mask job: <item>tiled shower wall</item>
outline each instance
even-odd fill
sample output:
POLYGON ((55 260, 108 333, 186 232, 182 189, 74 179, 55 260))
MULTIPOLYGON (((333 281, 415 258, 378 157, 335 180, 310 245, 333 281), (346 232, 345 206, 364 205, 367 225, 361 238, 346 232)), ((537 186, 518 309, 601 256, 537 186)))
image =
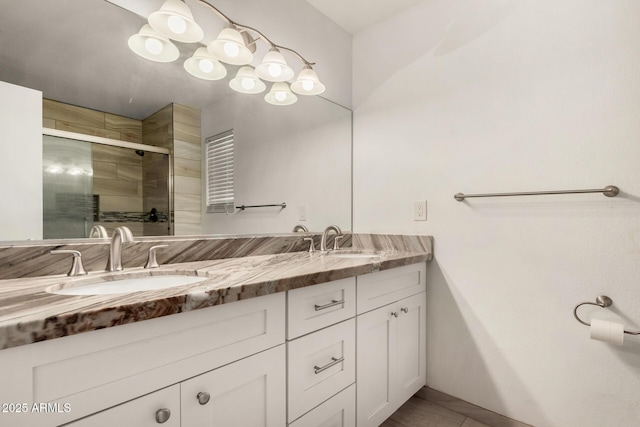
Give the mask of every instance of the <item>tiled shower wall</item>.
MULTIPOLYGON (((201 154, 200 111, 183 105, 171 104, 141 121, 45 99, 43 103, 43 126, 50 128, 125 141, 157 146, 171 150, 173 157, 174 203, 170 209, 174 210, 174 234, 201 234, 201 154)), ((100 210, 108 213, 109 222, 100 223, 109 230, 121 225, 127 225, 137 235, 167 235, 168 223, 163 221, 167 216, 166 198, 169 190, 168 177, 170 173, 167 156, 146 152, 144 157, 123 154, 117 150, 127 150, 94 144, 92 150, 94 158, 94 194, 100 194, 100 210), (160 220, 156 222, 117 222, 118 217, 134 212, 141 213, 148 219, 148 212, 155 207, 158 211, 160 220)))

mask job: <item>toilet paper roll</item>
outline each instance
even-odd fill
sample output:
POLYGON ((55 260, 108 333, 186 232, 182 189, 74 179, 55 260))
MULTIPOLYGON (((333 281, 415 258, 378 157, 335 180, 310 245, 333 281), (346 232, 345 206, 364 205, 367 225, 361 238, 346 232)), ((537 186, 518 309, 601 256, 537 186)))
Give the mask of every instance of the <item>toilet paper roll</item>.
POLYGON ((591 339, 602 341, 619 346, 623 344, 624 336, 624 326, 619 323, 604 320, 592 319, 591 323, 590 332, 591 339))

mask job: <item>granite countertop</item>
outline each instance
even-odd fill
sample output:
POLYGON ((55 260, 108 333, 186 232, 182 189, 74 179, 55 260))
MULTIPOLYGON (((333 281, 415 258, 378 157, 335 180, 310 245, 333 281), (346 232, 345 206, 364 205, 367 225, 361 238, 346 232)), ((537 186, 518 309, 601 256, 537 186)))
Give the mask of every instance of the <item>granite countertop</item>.
POLYGON ((428 261, 433 255, 429 252, 388 251, 374 258, 339 258, 316 253, 296 252, 172 264, 149 270, 130 268, 118 273, 99 272, 76 278, 61 275, 0 280, 0 350, 41 341, 193 310, 289 290, 401 266, 428 261), (153 275, 165 275, 177 272, 205 277, 205 281, 192 285, 179 286, 166 289, 123 294, 76 296, 51 294, 46 289, 73 286, 74 282, 92 281, 107 276, 129 277, 146 272, 153 275))

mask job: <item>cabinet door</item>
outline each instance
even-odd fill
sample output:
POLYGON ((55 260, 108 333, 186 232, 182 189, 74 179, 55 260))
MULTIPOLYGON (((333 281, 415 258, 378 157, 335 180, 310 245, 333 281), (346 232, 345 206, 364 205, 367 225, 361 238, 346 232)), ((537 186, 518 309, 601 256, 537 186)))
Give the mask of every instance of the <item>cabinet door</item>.
POLYGON ((180 385, 175 385, 170 387, 160 390, 125 403, 66 425, 70 427, 111 427, 115 426, 130 427, 157 427, 159 423, 164 427, 180 427, 180 385))
POLYGON ((422 387, 426 384, 426 320, 425 316, 426 300, 426 292, 398 301, 397 338, 395 349, 397 356, 397 375, 394 387, 397 393, 397 407, 401 406, 405 402, 422 387))
POLYGON ((356 395, 356 385, 353 384, 347 388, 312 410, 294 422, 289 424, 289 427, 356 427, 355 405, 356 395))
POLYGON ((284 344, 271 349, 193 378, 181 383, 181 411, 182 427, 211 427, 215 426, 236 427, 258 426, 271 427, 282 427, 286 425, 285 415, 286 411, 285 396, 285 351, 284 344))
POLYGON ((391 304, 357 317, 357 423, 358 427, 378 426, 395 411, 392 393, 393 389, 393 380, 396 376, 397 356, 394 346, 396 341, 397 327, 396 317, 398 310, 397 304, 391 304))

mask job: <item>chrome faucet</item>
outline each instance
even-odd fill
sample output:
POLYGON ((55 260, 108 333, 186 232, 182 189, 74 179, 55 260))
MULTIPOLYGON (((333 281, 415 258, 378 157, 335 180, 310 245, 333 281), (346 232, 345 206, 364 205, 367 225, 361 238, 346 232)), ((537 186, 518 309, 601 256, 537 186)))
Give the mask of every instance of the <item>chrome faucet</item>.
POLYGON ((109 237, 107 232, 104 226, 100 225, 94 225, 91 230, 89 234, 89 238, 107 238, 109 237))
POLYGON ((329 232, 333 231, 337 234, 334 242, 334 250, 339 248, 338 243, 339 238, 343 237, 341 229, 337 226, 331 225, 326 228, 322 234, 320 245, 320 252, 327 252, 326 242, 329 232))
POLYGON ((134 238, 130 229, 126 226, 116 227, 113 233, 110 246, 109 257, 106 268, 107 271, 120 271, 123 269, 122 264, 122 244, 134 243, 134 238))
POLYGON ((309 231, 307 227, 303 225, 295 225, 293 229, 292 228, 292 232, 307 232, 309 231))

